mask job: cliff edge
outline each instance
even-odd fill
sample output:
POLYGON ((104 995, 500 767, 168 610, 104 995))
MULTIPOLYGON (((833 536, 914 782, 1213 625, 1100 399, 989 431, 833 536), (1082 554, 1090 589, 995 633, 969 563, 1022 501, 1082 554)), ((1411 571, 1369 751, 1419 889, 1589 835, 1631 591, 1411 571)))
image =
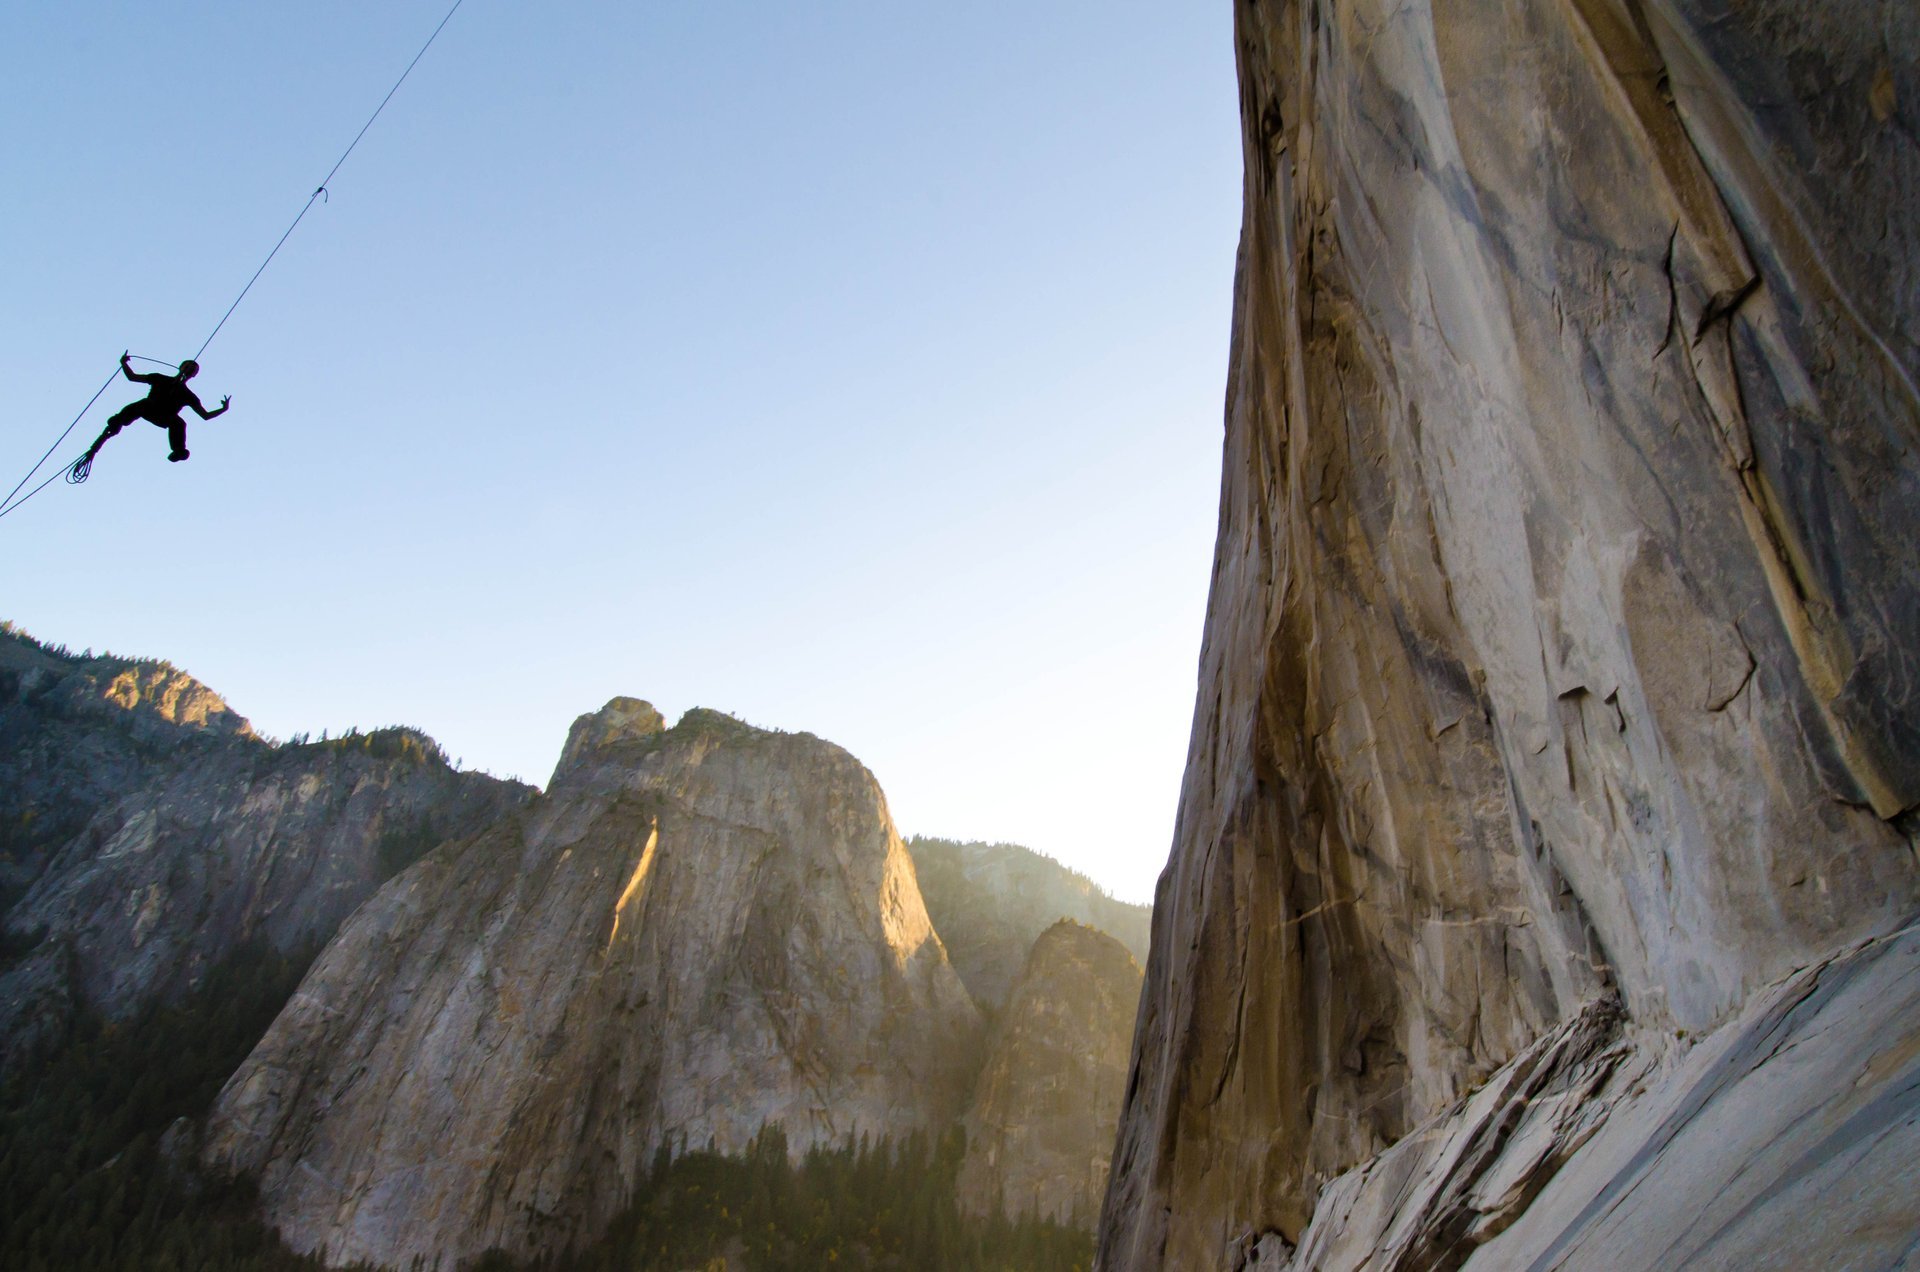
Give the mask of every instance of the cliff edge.
POLYGON ((712 711, 692 710, 671 730, 646 703, 620 698, 575 724, 547 794, 476 835, 437 849, 381 890, 348 921, 253 1053, 227 1083, 207 1121, 205 1159, 258 1177, 262 1210, 290 1246, 336 1263, 463 1263, 494 1247, 519 1257, 560 1253, 598 1237, 661 1150, 744 1151, 762 1126, 783 1125, 790 1150, 941 1128, 959 1113, 976 1059, 979 1018, 927 917, 910 862, 874 777, 845 751, 810 735, 763 732, 712 711))
MULTIPOLYGON (((1920 908, 1913 809, 1920 794, 1920 283, 1920 27, 1831 0, 1588 0, 1490 7, 1355 0, 1243 0, 1235 6, 1246 176, 1218 538, 1192 740, 1172 855, 1158 891, 1150 962, 1100 1241, 1102 1267, 1457 1267, 1480 1252, 1492 1266, 1659 1267, 1628 1226, 1611 1249, 1574 1238, 1679 1143, 1687 1091, 1740 1090, 1726 1107, 1784 1107, 1833 1095, 1808 1084, 1852 1073, 1835 1125, 1890 1132, 1916 1114, 1911 1039, 1898 1023, 1850 1034, 1767 1004, 1870 957, 1890 1002, 1903 992, 1900 930, 1920 908), (1777 1041, 1804 1026, 1816 1064, 1795 1080, 1759 1057, 1716 1071, 1709 1062, 1755 1029, 1777 1041), (1537 1208, 1587 1179, 1594 1210, 1537 1208), (1430 1168, 1433 1207, 1407 1191, 1430 1168)), ((1812 1116, 1738 1167, 1786 1197, 1824 1160, 1812 1116)), ((1636 1205, 1702 1215, 1724 1176, 1706 1170, 1636 1193, 1636 1205)), ((1879 1224, 1912 1241, 1911 1214, 1868 1210, 1826 1231, 1829 1255, 1879 1224)), ((1736 1224, 1673 1245, 1703 1266, 1739 1266, 1736 1224)))

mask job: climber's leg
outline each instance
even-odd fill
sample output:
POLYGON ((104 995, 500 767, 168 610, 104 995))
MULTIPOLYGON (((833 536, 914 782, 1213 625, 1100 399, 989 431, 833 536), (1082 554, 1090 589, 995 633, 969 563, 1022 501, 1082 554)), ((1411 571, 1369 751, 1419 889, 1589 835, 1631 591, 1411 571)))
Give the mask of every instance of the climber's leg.
POLYGON ((141 404, 136 402, 127 406, 110 416, 104 430, 88 449, 87 456, 90 459, 97 454, 106 441, 115 436, 128 424, 134 420, 142 417, 141 404))

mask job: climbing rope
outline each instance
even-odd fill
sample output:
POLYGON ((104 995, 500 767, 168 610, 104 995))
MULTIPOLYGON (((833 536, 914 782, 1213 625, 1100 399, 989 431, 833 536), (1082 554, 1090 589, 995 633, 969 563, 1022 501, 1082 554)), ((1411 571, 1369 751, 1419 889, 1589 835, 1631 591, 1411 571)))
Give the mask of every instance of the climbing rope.
MULTIPOLYGON (((328 201, 328 185, 464 2, 455 1, 304 204, 191 359, 197 362, 317 200, 328 201)), ((29 482, 119 375, 117 366, 48 450, 0 504, 0 517, 5 517, 64 474, 69 484, 84 484, 90 473, 92 457, 91 451, 58 471, 16 500, 15 495, 29 482)), ((141 358, 137 360, 176 366, 157 359, 141 358)))
MULTIPOLYGON (((13 499, 80 422, 98 399, 119 375, 118 366, 108 377, 57 439, 0 504, 0 518, 8 514, 63 474, 70 485, 84 483, 90 473, 92 454, 85 454, 68 467, 58 470, 17 501, 13 499)), ((127 355, 133 360, 154 363, 165 366, 178 366, 163 360, 136 355, 127 355)))
MULTIPOLYGON (((118 375, 118 366, 96 391, 72 421, 43 455, 0 504, 0 517, 4 517, 36 494, 55 478, 50 477, 16 502, 14 497, 38 471, 41 467, 86 415, 118 375)), ((63 471, 71 475, 82 461, 76 461, 74 466, 56 471, 53 477, 58 477, 63 471)))
POLYGON ((300 211, 224 314, 194 356, 195 362, 203 354, 287 240, 302 221, 316 199, 326 200, 329 183, 347 159, 451 19, 465 0, 456 0, 342 154, 305 202, 300 211))

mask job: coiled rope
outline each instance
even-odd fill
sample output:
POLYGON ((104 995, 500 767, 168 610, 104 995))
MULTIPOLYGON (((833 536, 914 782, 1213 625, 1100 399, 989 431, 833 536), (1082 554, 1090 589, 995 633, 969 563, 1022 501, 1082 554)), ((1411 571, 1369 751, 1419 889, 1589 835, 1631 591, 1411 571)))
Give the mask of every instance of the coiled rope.
MULTIPOLYGON (((305 203, 203 342, 191 360, 198 361, 307 214, 316 199, 327 202, 329 184, 465 0, 455 0, 440 21, 305 203)), ((68 484, 83 484, 91 473, 92 451, 82 456, 44 480, 16 500, 15 496, 37 473, 120 374, 117 366, 48 450, 0 504, 0 519, 11 513, 64 474, 68 484)), ((142 358, 138 360, 176 366, 157 359, 142 358)))

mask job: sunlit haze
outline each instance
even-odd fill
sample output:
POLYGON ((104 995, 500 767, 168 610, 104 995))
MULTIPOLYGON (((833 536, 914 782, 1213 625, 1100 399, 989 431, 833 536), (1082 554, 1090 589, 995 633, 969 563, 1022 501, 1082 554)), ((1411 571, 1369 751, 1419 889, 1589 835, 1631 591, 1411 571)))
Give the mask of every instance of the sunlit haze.
MULTIPOLYGON (((507 3, 468 0, 203 358, 196 390, 233 413, 190 428, 191 462, 168 465, 164 433, 140 422, 107 446, 86 486, 55 484, 1 523, 4 616, 42 640, 173 660, 273 736, 400 723, 421 727, 467 765, 544 784, 572 719, 620 693, 649 699, 671 719, 696 704, 839 742, 876 773, 903 833, 1019 842, 1062 859, 1128 900, 1145 901, 1165 860, 1188 736, 1213 533, 1240 174, 1229 5, 1190 3, 507 3)), ((77 1, 1 11, 0 237, 9 247, 0 346, 10 396, 0 467, 10 488, 112 370, 122 349, 172 361, 191 355, 443 13, 448 0, 129 4, 77 1)), ((70 460, 138 388, 115 384, 55 457, 70 460)))

